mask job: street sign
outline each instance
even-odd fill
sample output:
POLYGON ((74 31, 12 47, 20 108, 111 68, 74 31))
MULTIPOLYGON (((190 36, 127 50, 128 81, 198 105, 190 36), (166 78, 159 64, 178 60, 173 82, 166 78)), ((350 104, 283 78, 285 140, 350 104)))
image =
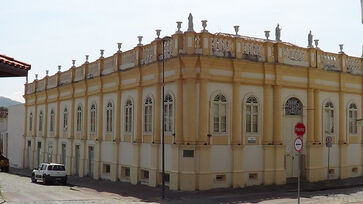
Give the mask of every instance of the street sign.
POLYGON ((297 123, 295 126, 295 132, 298 137, 299 135, 299 137, 304 135, 305 133, 305 125, 302 123, 297 123))
POLYGON ((303 140, 299 137, 297 137, 294 141, 294 147, 297 152, 300 152, 303 148, 303 140))

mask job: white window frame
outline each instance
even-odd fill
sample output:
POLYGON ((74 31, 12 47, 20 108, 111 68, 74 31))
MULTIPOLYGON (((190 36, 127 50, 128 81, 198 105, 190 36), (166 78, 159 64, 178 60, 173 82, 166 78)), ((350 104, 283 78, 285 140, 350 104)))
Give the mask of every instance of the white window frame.
POLYGON ((260 111, 260 105, 257 98, 253 95, 250 96, 249 95, 245 102, 245 133, 250 135, 255 134, 259 134, 260 130, 260 115, 259 117, 260 111), (253 128, 254 124, 253 119, 254 115, 256 117, 255 126, 256 124, 256 129, 254 132, 253 128), (248 131, 248 120, 250 120, 249 129, 248 131), (257 108, 257 110, 255 113, 254 108, 257 108), (251 109, 250 110, 250 111, 247 110, 251 109))
POLYGON ((153 129, 153 100, 151 96, 147 96, 144 102, 144 107, 143 112, 144 110, 143 119, 144 123, 143 128, 143 132, 148 134, 152 133, 153 129))
POLYGON ((90 108, 90 132, 92 133, 96 133, 97 129, 97 105, 94 103, 93 103, 90 108))
POLYGON ((33 123, 33 116, 32 112, 30 112, 29 117, 29 131, 32 131, 33 127, 32 129, 33 123))
POLYGON ((43 130, 43 120, 44 116, 43 115, 43 111, 41 110, 39 114, 39 127, 38 128, 39 132, 42 132, 43 130))
POLYGON ((67 107, 65 107, 63 113, 63 130, 66 131, 68 130, 68 111, 67 107))
POLYGON ((358 133, 357 121, 358 115, 358 109, 356 104, 354 103, 350 103, 348 107, 348 113, 347 117, 348 119, 348 134, 351 135, 357 135, 358 133))
POLYGON ((164 130, 165 132, 170 134, 175 132, 174 128, 175 112, 175 101, 173 96, 171 96, 173 95, 169 93, 165 96, 164 101, 164 130))
POLYGON ((54 109, 51 109, 50 118, 50 129, 49 127, 50 132, 54 132, 55 130, 55 114, 54 109))
POLYGON ((133 115, 134 113, 133 102, 130 98, 126 100, 125 109, 124 107, 125 115, 125 125, 124 127, 125 133, 132 133, 133 131, 133 119, 134 119, 133 115))
POLYGON ((83 124, 82 126, 83 116, 83 109, 81 105, 78 105, 77 107, 76 122, 76 130, 77 132, 81 132, 82 130, 83 124))
POLYGON ((211 123, 211 130, 213 134, 219 135, 223 135, 228 134, 228 101, 224 94, 220 93, 216 94, 215 94, 213 98, 212 98, 210 111, 211 123), (225 123, 224 121, 225 128, 224 126, 225 130, 223 132, 222 130, 223 126, 223 122, 222 121, 223 117, 225 117, 225 123), (215 112, 216 112, 215 108, 218 108, 218 115, 219 116, 215 117, 215 112), (218 129, 216 129, 215 124, 218 124, 218 129), (224 112, 224 116, 223 113, 223 108, 225 109, 224 112), (218 118, 218 121, 216 121, 216 118, 218 118))
POLYGON ((334 105, 331 101, 327 101, 324 105, 323 110, 323 116, 324 128, 324 132, 329 135, 331 135, 335 133, 335 114, 334 105))
POLYGON ((113 114, 114 116, 113 111, 114 113, 113 108, 113 104, 112 102, 108 102, 106 108, 106 132, 113 132, 113 114))

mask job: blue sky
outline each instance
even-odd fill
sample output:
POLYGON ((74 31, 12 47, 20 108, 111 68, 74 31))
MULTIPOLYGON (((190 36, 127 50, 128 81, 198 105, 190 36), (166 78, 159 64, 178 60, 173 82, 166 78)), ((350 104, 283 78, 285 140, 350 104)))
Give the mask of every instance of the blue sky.
MULTIPOLYGON (((214 0, 203 1, 179 0, 142 0, 136 1, 104 0, 100 1, 90 0, 3 0, 0 9, 0 53, 31 64, 32 68, 29 74, 29 82, 33 81, 36 73, 43 79, 47 68, 52 75, 57 71, 57 66, 62 64, 62 70, 70 68, 72 58, 76 60, 77 67, 85 61, 84 55, 89 54, 91 62, 99 57, 99 49, 105 49, 105 56, 109 56, 115 53, 117 49, 117 42, 123 43, 122 50, 128 50, 136 46, 138 34, 144 36, 143 43, 147 44, 155 38, 155 29, 161 29, 161 35, 172 35, 176 30, 176 21, 183 21, 182 30, 186 31, 188 13, 192 13, 194 17, 194 29, 199 32, 202 28, 200 20, 208 20, 207 30, 212 33, 219 32, 234 33, 233 25, 240 25, 240 34, 244 35, 264 38, 264 30, 271 30, 273 38, 277 22, 282 28, 281 39, 304 47, 307 46, 307 34, 311 29, 315 39, 319 39, 319 46, 323 51, 336 52, 340 51, 338 44, 344 43, 344 52, 352 56, 362 56, 363 30, 361 13, 360 0, 303 0, 232 0, 228 1, 214 0)), ((25 78, 0 78, 0 95, 23 101, 22 96, 24 89, 25 78)))

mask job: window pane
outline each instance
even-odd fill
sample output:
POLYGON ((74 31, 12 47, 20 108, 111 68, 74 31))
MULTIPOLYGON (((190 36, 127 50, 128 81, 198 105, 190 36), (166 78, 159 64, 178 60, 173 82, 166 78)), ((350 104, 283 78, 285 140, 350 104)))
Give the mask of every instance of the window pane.
POLYGON ((246 132, 251 132, 251 116, 248 112, 247 114, 246 121, 246 132))
POLYGON ((222 116, 221 119, 221 132, 226 132, 226 116, 222 116))
POLYGON ((257 115, 253 115, 253 119, 252 124, 253 122, 252 129, 253 127, 252 132, 255 132, 256 134, 257 130, 257 115))

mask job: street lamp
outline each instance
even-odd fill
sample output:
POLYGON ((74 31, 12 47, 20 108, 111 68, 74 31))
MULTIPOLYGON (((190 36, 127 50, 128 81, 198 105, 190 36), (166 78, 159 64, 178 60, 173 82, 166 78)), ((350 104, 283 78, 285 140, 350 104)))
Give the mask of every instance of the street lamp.
POLYGON ((164 105, 165 103, 164 98, 164 94, 165 82, 164 78, 165 54, 165 42, 169 40, 170 38, 171 37, 167 36, 163 38, 162 39, 162 199, 165 199, 165 133, 164 135, 165 130, 164 126, 165 120, 164 105))

